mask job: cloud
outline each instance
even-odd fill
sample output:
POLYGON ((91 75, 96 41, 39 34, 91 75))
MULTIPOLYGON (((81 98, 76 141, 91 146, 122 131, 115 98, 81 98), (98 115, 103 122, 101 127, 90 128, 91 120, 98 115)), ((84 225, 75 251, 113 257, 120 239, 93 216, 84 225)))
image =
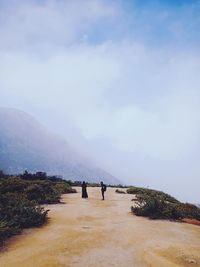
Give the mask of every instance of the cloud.
MULTIPOLYGON (((183 19, 182 12, 193 14, 194 7, 164 10, 162 6, 157 13, 152 8, 133 6, 132 11, 128 12, 121 1, 83 1, 71 1, 14 1, 12 6, 4 5, 0 12, 0 35, 2 41, 0 45, 0 105, 17 107, 31 113, 49 127, 63 134, 86 153, 90 154, 97 162, 118 176, 127 181, 161 188, 165 184, 167 190, 171 190, 184 179, 184 183, 188 185, 193 180, 195 187, 200 173, 193 156, 199 157, 199 137, 200 131, 199 115, 200 111, 199 104, 200 97, 199 92, 200 80, 199 76, 200 60, 199 51, 197 47, 198 37, 188 39, 188 28, 183 28, 187 21, 183 19), (162 22, 166 42, 160 41, 159 25, 154 28, 158 21, 162 22), (176 43, 166 27, 182 35, 178 37, 180 42, 176 43), (193 176, 191 179, 189 166, 193 166, 193 176), (177 22, 181 29, 172 27, 177 22), (145 37, 147 32, 150 38, 145 37)), ((196 30, 197 20, 188 16, 187 24, 195 25, 196 30)), ((198 199, 197 192, 194 198, 192 194, 187 198, 198 199)), ((187 185, 183 194, 187 195, 187 185)))
POLYGON ((81 42, 85 40, 86 33, 91 27, 91 25, 95 26, 96 23, 102 23, 106 20, 108 21, 117 15, 117 8, 114 6, 109 4, 105 1, 91 0, 87 0, 83 2, 79 0, 71 1, 60 1, 53 0, 49 1, 27 1, 13 2, 9 5, 5 5, 0 12, 0 16, 1 26, 0 30, 1 40, 1 49, 16 49, 24 51, 31 48, 35 48, 37 52, 42 48, 50 48, 58 46, 65 47, 76 42, 81 42))

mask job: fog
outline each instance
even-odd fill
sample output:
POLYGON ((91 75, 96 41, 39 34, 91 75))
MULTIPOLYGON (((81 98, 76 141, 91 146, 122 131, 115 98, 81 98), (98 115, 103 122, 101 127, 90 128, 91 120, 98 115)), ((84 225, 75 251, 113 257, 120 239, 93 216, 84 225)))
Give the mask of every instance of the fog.
POLYGON ((200 54, 199 47, 200 39, 199 26, 200 5, 198 1, 160 1, 145 1, 142 5, 137 1, 88 0, 58 1, 54 0, 40 1, 33 0, 29 1, 0 1, 0 106, 18 108, 31 114, 49 129, 63 136, 80 152, 93 160, 100 166, 114 175, 124 183, 160 189, 174 195, 181 200, 200 203, 200 167, 199 163, 200 155, 200 105, 200 54))

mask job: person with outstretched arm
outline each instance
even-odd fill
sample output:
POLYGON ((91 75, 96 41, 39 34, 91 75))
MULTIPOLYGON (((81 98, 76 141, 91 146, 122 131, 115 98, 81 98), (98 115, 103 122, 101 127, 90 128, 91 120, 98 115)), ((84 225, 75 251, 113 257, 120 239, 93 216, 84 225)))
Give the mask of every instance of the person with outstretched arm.
POLYGON ((103 199, 104 201, 104 194, 107 188, 105 184, 101 181, 100 185, 101 185, 102 201, 103 199))

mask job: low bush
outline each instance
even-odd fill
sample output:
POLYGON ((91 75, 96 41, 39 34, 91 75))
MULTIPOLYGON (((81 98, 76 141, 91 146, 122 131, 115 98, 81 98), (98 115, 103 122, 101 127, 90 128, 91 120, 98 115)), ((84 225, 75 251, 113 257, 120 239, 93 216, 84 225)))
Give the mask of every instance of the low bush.
POLYGON ((47 217, 48 210, 46 210, 38 205, 38 203, 28 200, 24 193, 20 194, 13 192, 8 192, 0 195, 0 245, 2 245, 4 240, 13 235, 20 233, 23 228, 35 227, 42 225, 46 221, 47 217))
POLYGON ((50 204, 57 203, 60 201, 60 197, 61 193, 57 190, 56 189, 56 183, 55 185, 45 181, 45 182, 38 181, 37 183, 30 183, 24 191, 27 196, 28 200, 33 201, 35 201, 40 204, 50 204))
POLYGON ((116 191, 114 192, 121 194, 126 194, 126 192, 122 190, 116 189, 116 191))
POLYGON ((59 182, 55 184, 55 189, 61 194, 76 193, 77 193, 76 189, 74 189, 67 183, 59 182))
POLYGON ((20 233, 22 229, 32 227, 37 227, 43 225, 47 219, 48 212, 49 211, 39 205, 44 204, 59 203, 60 201, 61 194, 68 193, 74 193, 77 191, 73 189, 72 190, 71 186, 64 181, 60 179, 55 179, 51 180, 45 179, 36 180, 34 179, 30 180, 17 177, 11 177, 7 176, 5 177, 1 174, 2 179, 0 179, 0 247, 6 239, 13 235, 20 233))
POLYGON ((178 200, 168 194, 164 193, 164 192, 152 189, 136 187, 129 187, 131 188, 127 189, 127 193, 130 194, 140 195, 145 196, 145 195, 155 197, 163 200, 168 202, 175 203, 181 203, 178 200))
POLYGON ((127 193, 136 195, 136 205, 131 208, 132 212, 138 216, 143 216, 148 217, 152 219, 164 219, 181 220, 184 218, 188 218, 193 219, 200 220, 200 209, 194 205, 187 203, 182 203, 177 200, 169 195, 157 190, 148 189, 142 188, 132 187, 127 190, 127 193))

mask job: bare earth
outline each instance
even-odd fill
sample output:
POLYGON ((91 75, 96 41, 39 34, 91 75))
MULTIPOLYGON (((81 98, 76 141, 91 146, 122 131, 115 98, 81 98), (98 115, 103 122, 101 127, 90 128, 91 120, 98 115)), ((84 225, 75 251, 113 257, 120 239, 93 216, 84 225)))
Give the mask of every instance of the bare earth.
POLYGON ((51 210, 49 214, 50 218, 49 223, 41 228, 37 229, 26 230, 22 235, 12 238, 9 243, 5 251, 1 252, 0 257, 0 267, 55 267, 59 266, 76 267, 141 267, 146 266, 159 267, 200 266, 200 227, 193 225, 163 221, 154 221, 132 215, 130 210, 132 195, 116 194, 114 189, 108 188, 105 201, 101 201, 100 192, 99 188, 88 188, 89 200, 80 199, 80 194, 63 195, 63 201, 67 204, 52 205, 47 207, 51 210))

